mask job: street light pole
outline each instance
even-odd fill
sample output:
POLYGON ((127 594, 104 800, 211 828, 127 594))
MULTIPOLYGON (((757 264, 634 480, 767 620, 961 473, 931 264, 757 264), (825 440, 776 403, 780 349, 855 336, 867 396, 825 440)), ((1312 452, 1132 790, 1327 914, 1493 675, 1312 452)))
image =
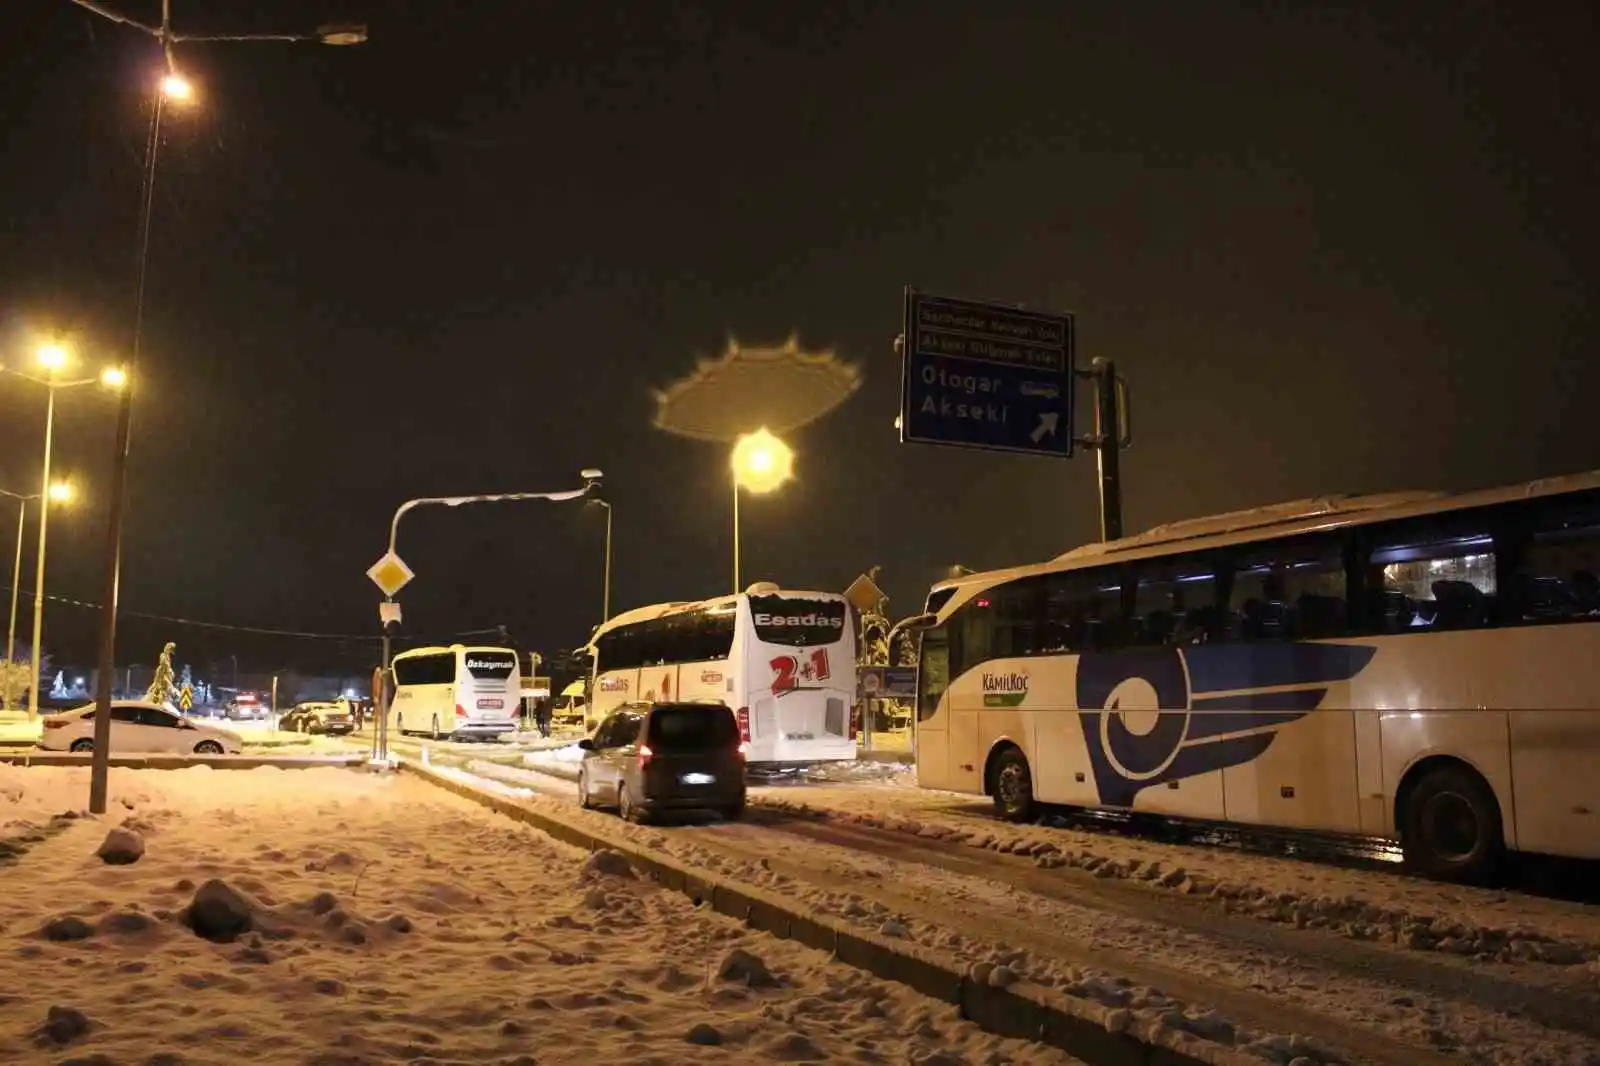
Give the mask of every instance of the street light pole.
POLYGON ((604 550, 602 623, 610 619, 609 607, 612 563, 612 526, 613 512, 612 505, 607 501, 597 498, 590 501, 591 505, 604 508, 606 512, 606 520, 604 550))
POLYGON ((740 556, 741 552, 739 503, 741 487, 757 495, 772 492, 792 476, 793 453, 785 443, 762 427, 753 433, 743 435, 736 441, 730 457, 732 481, 733 551, 733 593, 738 594, 741 590, 740 556))
POLYGON ((174 32, 171 22, 171 0, 162 0, 160 25, 149 25, 121 14, 98 0, 72 0, 76 5, 110 21, 137 30, 159 41, 170 73, 156 95, 146 150, 144 192, 140 225, 134 325, 130 360, 118 413, 105 560, 89 807, 92 814, 104 814, 107 808, 111 703, 123 525, 127 496, 127 473, 131 430, 132 392, 140 357, 153 202, 153 191, 161 124, 167 94, 186 97, 190 91, 176 71, 173 45, 186 41, 317 41, 334 46, 364 43, 368 36, 364 25, 344 24, 322 26, 314 34, 241 34, 191 35, 174 32))
POLYGON ((51 487, 50 476, 56 386, 53 381, 48 387, 47 417, 44 444, 40 497, 43 502, 40 508, 35 590, 33 612, 31 665, 31 683, 28 709, 30 722, 38 718, 42 651, 42 630, 48 523, 48 496, 51 487))
MULTIPOLYGON (((438 506, 455 507, 471 504, 532 501, 539 500, 554 502, 593 498, 600 487, 603 474, 599 469, 585 468, 580 475, 586 483, 583 488, 556 492, 524 492, 445 497, 418 498, 406 501, 398 506, 392 517, 386 558, 397 557, 397 540, 400 521, 409 511, 422 506, 438 506)), ((379 720, 374 731, 374 761, 386 761, 388 757, 388 726, 390 693, 392 689, 392 624, 389 611, 380 606, 380 619, 382 624, 381 673, 384 680, 380 692, 380 704, 374 708, 379 720)), ((394 595, 386 592, 383 604, 395 604, 394 595)))
MULTIPOLYGON (((0 490, 0 495, 14 499, 18 502, 18 515, 13 576, 11 584, 11 598, 5 664, 8 670, 14 662, 16 627, 21 576, 22 552, 25 530, 26 505, 29 500, 38 499, 38 495, 23 495, 0 490)), ((11 710, 7 689, 0 688, 0 706, 11 710)))

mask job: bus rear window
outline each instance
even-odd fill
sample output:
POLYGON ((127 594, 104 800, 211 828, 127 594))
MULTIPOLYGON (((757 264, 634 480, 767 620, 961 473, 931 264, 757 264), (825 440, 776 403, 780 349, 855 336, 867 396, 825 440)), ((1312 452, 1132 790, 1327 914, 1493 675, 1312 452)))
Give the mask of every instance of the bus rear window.
POLYGON ((846 630, 846 604, 841 601, 821 601, 772 596, 750 595, 749 600, 756 637, 764 643, 795 647, 834 644, 842 638, 846 630))
POLYGON ((508 653, 467 652, 465 656, 465 663, 468 673, 477 680, 506 680, 516 667, 516 659, 508 653))
POLYGON ((662 753, 689 753, 737 747, 740 742, 739 731, 732 712, 722 705, 657 706, 651 714, 648 743, 652 749, 662 753))

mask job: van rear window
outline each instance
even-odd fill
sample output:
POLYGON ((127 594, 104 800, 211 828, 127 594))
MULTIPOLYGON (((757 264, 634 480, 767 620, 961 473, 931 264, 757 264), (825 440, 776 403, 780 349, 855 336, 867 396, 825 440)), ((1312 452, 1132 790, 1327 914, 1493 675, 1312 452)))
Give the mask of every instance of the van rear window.
POLYGON ((736 747, 740 742, 737 724, 731 711, 720 705, 692 706, 656 707, 651 716, 648 743, 652 749, 661 753, 688 753, 736 747))

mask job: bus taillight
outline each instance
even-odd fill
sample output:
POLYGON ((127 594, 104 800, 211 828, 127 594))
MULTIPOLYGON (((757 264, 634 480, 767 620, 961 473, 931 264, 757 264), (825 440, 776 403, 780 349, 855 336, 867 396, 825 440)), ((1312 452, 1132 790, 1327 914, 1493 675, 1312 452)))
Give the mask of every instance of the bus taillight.
POLYGON ((749 715, 749 711, 748 707, 740 707, 737 712, 737 719, 741 742, 748 744, 751 739, 749 715))
MULTIPOLYGON (((857 716, 853 709, 849 716, 848 740, 856 741, 858 736, 858 727, 859 725, 857 716)), ((861 714, 870 713, 870 703, 863 706, 861 714)))
POLYGON ((461 704, 456 704, 455 711, 456 717, 461 718, 469 717, 468 716, 467 712, 461 704))

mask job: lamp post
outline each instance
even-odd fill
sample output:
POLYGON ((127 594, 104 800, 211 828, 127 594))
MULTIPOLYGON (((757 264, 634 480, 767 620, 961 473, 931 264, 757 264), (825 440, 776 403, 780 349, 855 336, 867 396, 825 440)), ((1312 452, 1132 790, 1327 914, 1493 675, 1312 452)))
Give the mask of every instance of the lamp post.
MULTIPOLYGON (((27 495, 14 493, 0 489, 0 495, 18 501, 18 514, 13 575, 11 585, 11 599, 5 665, 8 670, 14 661, 16 624, 21 576, 22 550, 24 538, 26 506, 29 501, 39 499, 38 494, 27 495)), ((0 688, 0 707, 10 710, 8 688, 0 688)))
POLYGON ((612 563, 612 531, 613 507, 607 500, 596 498, 589 501, 589 505, 604 508, 606 516, 604 551, 602 624, 609 620, 609 603, 612 563))
POLYGON ((759 496, 775 490, 792 476, 793 452, 786 444, 763 427, 755 432, 740 437, 735 443, 730 460, 732 476, 733 556, 733 592, 740 592, 740 532, 739 497, 741 488, 759 496))
POLYGON ((338 46, 361 44, 368 39, 364 24, 328 24, 309 34, 181 34, 172 29, 170 0, 161 0, 161 23, 153 26, 128 17, 96 0, 71 0, 75 4, 113 22, 139 31, 159 41, 168 70, 157 92, 146 147, 131 358, 118 414, 105 560, 89 808, 93 814, 106 812, 110 717, 123 524, 127 492, 127 472, 133 396, 131 378, 136 377, 140 357, 155 178, 161 123, 166 102, 183 103, 193 99, 195 89, 178 71, 174 53, 177 43, 202 41, 225 42, 248 41, 315 42, 338 46))
MULTIPOLYGON (((392 518, 387 552, 382 560, 398 559, 397 538, 401 519, 411 510, 424 506, 457 507, 472 504, 535 501, 563 502, 578 499, 591 499, 600 487, 604 472, 594 468, 586 468, 579 474, 585 483, 582 488, 555 492, 524 492, 444 497, 416 498, 400 504, 392 518)), ((378 718, 374 734, 373 762, 386 761, 388 757, 388 702, 392 684, 374 684, 379 690, 380 703, 373 709, 378 718)), ((386 593, 380 608, 380 620, 382 624, 381 678, 388 678, 392 667, 392 624, 397 612, 392 606, 395 602, 393 593, 386 593)))
POLYGON ((40 508, 32 632, 31 679, 29 702, 30 721, 38 716, 39 684, 49 508, 48 503, 69 503, 74 493, 70 484, 51 482, 54 419, 57 391, 96 384, 118 391, 126 385, 126 373, 121 367, 108 367, 97 377, 62 381, 59 376, 72 362, 72 355, 64 345, 52 342, 41 345, 36 352, 36 360, 42 371, 42 376, 10 368, 1 368, 11 375, 44 387, 47 393, 47 404, 40 493, 31 498, 41 498, 46 502, 40 508))

